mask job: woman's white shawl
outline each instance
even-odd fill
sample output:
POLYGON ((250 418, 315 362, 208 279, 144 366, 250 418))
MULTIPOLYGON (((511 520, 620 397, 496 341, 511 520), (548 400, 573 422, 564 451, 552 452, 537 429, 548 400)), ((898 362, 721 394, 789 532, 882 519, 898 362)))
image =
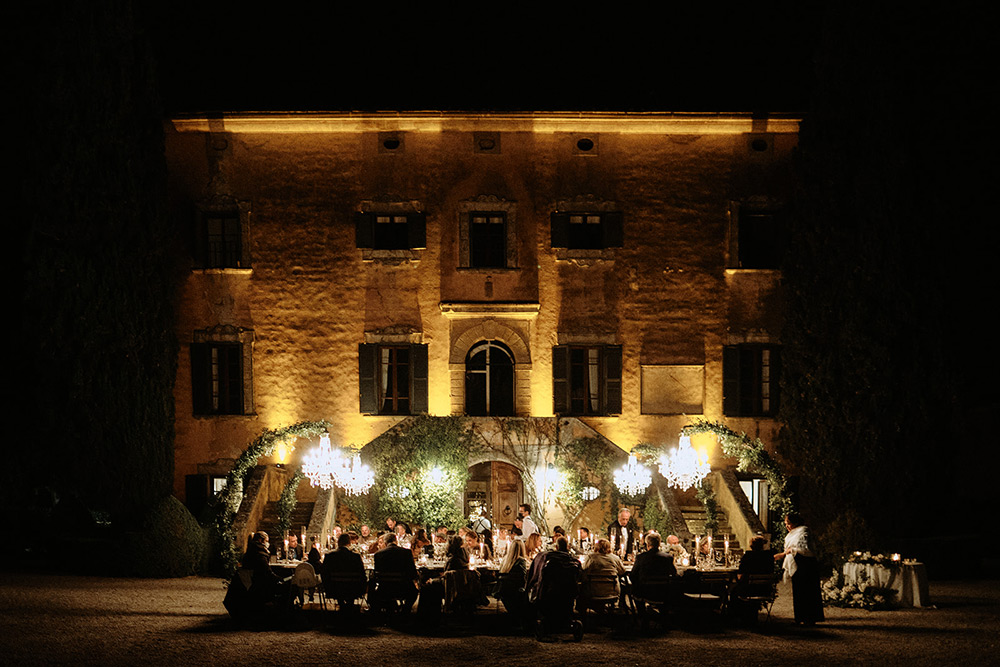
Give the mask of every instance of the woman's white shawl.
POLYGON ((784 543, 784 550, 786 554, 783 563, 783 567, 786 581, 790 581, 797 568, 794 556, 797 554, 810 557, 815 555, 811 548, 809 535, 806 526, 797 526, 786 535, 784 543))

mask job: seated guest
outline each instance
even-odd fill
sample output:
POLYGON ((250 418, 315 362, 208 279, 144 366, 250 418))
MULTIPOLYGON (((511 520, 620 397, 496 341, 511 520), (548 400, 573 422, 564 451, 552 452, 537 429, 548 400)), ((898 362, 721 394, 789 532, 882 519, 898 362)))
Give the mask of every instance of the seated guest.
POLYGON ((667 536, 664 550, 676 560, 683 557, 688 556, 688 554, 680 542, 678 536, 672 534, 667 536))
POLYGON ((370 596, 374 608, 386 608, 393 600, 402 600, 404 604, 403 610, 409 612, 418 595, 416 584, 418 575, 412 554, 409 550, 397 545, 395 533, 387 533, 384 538, 387 546, 374 554, 374 588, 370 596))
POLYGON ((457 535, 452 537, 446 554, 447 558, 444 571, 469 569, 469 554, 464 545, 464 539, 457 535))
POLYGON ((435 529, 434 536, 434 543, 448 543, 448 530, 446 526, 440 525, 435 529))
POLYGON ((525 588, 528 569, 528 562, 524 542, 520 540, 515 540, 510 544, 500 568, 499 585, 497 596, 503 604, 505 609, 515 618, 522 620, 526 606, 526 595, 525 588))
MULTIPOLYGON (((581 567, 579 561, 570 554, 568 548, 568 542, 565 537, 561 536, 555 541, 555 549, 548 551, 544 551, 535 556, 531 565, 526 586, 529 593, 529 597, 538 595, 543 584, 543 569, 551 562, 561 565, 570 566, 570 560, 575 564, 575 568, 579 571, 581 567)), ((575 590, 572 597, 576 597, 575 590)))
POLYGON ((411 552, 416 562, 421 556, 426 554, 426 548, 432 544, 427 537, 423 528, 417 530, 412 539, 410 546, 411 552))
POLYGON ((578 541, 580 549, 584 551, 589 551, 593 548, 592 541, 589 529, 585 527, 581 527, 578 531, 578 541))
POLYGON ((532 561, 539 552, 541 551, 542 545, 541 535, 537 533, 533 533, 524 540, 527 556, 532 561))
POLYGON ((364 595, 366 583, 366 576, 362 556, 350 550, 350 534, 341 534, 338 539, 336 550, 328 553, 323 562, 322 576, 327 594, 336 599, 341 610, 355 611, 354 601, 364 595))
POLYGON ((368 552, 373 554, 383 549, 387 546, 386 540, 386 536, 393 533, 380 533, 377 537, 368 547, 368 552))
POLYGON ((660 535, 653 530, 645 536, 646 550, 637 556, 630 576, 632 593, 640 615, 646 615, 645 603, 642 599, 647 593, 651 593, 650 582, 654 579, 661 579, 678 574, 677 573, 673 557, 659 549, 661 541, 660 535))
POLYGON ((482 559, 490 559, 492 556, 492 552, 489 548, 476 532, 472 531, 468 531, 465 535, 464 542, 465 549, 470 556, 475 556, 482 559))
POLYGON ((612 552, 611 543, 605 539, 598 539, 595 545, 594 551, 587 555, 582 566, 583 576, 583 585, 581 593, 582 602, 598 597, 614 596, 618 597, 620 593, 619 576, 625 575, 626 571, 623 563, 619 556, 612 552), (611 576, 615 577, 612 582, 607 579, 611 576))
POLYGON ((775 569, 773 554, 768 550, 763 549, 766 541, 763 535, 757 535, 750 540, 750 551, 744 553, 740 561, 739 570, 739 579, 744 580, 748 574, 773 574, 775 569))
POLYGON ((288 549, 284 558, 296 560, 302 560, 305 554, 304 553, 303 546, 298 544, 298 538, 295 534, 289 536, 288 545, 288 549))
POLYGON ((749 596, 767 595, 772 589, 773 583, 759 584, 749 584, 749 575, 775 575, 775 564, 772 551, 763 549, 766 541, 762 535, 757 535, 750 540, 750 551, 744 553, 740 561, 737 581, 730 592, 730 601, 727 609, 732 614, 751 624, 757 621, 757 613, 760 608, 760 603, 744 600, 749 596))
POLYGON ((396 543, 403 548, 409 548, 412 540, 412 535, 410 532, 409 526, 404 522, 397 522, 395 528, 396 543))
POLYGON ((370 528, 367 524, 362 524, 359 529, 359 544, 366 547, 368 546, 376 540, 376 536, 372 532, 370 528))
POLYGON ((269 535, 263 531, 258 531, 251 537, 251 546, 244 555, 241 561, 241 566, 252 571, 252 584, 249 589, 250 599, 259 604, 263 604, 272 601, 280 591, 284 582, 270 569, 269 535))
POLYGON ((350 539, 350 546, 352 549, 356 547, 360 548, 360 535, 353 531, 348 531, 345 533, 350 539))
POLYGON ((531 610, 528 617, 537 616, 544 632, 546 626, 554 628, 568 623, 571 619, 573 608, 576 602, 581 574, 580 561, 568 552, 568 542, 565 537, 560 536, 556 541, 556 550, 542 552, 533 560, 529 574, 526 589, 531 610))

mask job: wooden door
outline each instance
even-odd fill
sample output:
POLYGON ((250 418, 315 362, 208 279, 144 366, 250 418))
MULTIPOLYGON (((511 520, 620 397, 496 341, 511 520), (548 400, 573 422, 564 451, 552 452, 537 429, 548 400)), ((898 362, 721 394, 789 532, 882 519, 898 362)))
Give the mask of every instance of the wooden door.
POLYGON ((517 515, 517 508, 523 501, 523 490, 521 474, 518 468, 506 463, 493 460, 491 474, 491 491, 492 511, 494 527, 510 529, 513 527, 513 522, 517 515))

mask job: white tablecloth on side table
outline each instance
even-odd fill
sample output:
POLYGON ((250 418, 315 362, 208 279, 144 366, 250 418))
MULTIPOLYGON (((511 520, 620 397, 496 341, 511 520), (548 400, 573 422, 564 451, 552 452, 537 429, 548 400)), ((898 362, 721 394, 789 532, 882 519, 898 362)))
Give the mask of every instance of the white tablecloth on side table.
POLYGON ((879 565, 854 563, 844 563, 843 570, 846 584, 859 584, 863 572, 868 583, 882 588, 893 589, 896 593, 895 601, 898 605, 918 607, 930 605, 926 568, 923 563, 902 563, 899 567, 890 568, 879 565))

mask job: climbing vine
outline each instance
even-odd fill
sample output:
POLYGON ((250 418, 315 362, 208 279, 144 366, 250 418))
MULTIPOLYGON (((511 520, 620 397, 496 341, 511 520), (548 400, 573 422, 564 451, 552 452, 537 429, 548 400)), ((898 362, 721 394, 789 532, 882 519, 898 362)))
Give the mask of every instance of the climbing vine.
POLYGON ((375 473, 375 484, 368 493, 355 496, 345 495, 343 501, 361 523, 379 527, 387 516, 432 528, 440 525, 455 529, 464 523, 462 500, 468 476, 469 457, 478 447, 462 417, 419 417, 402 423, 374 440, 364 453, 375 473))
POLYGON ((315 438, 327 431, 330 425, 326 420, 319 421, 303 421, 286 427, 265 430, 254 440, 236 460, 227 476, 227 485, 215 498, 215 508, 214 529, 217 535, 222 566, 228 580, 235 571, 239 561, 239 548, 243 545, 236 545, 233 524, 243 497, 243 490, 247 479, 261 457, 270 455, 277 444, 301 438, 315 438))
MULTIPOLYGON (((780 465, 767 450, 763 442, 758 438, 752 438, 745 433, 739 433, 718 422, 699 420, 681 429, 681 434, 690 436, 702 433, 713 433, 717 438, 723 453, 727 456, 737 459, 737 469, 743 472, 751 472, 762 475, 767 481, 769 486, 769 508, 781 518, 796 509, 787 489, 787 482, 780 465)), ((785 531, 783 523, 779 521, 775 523, 774 541, 779 541, 783 538, 785 531)))
POLYGON ((300 483, 303 478, 303 474, 301 468, 296 470, 285 486, 277 503, 277 515, 278 517, 277 528, 280 535, 286 534, 290 529, 291 515, 297 503, 297 490, 300 483))

